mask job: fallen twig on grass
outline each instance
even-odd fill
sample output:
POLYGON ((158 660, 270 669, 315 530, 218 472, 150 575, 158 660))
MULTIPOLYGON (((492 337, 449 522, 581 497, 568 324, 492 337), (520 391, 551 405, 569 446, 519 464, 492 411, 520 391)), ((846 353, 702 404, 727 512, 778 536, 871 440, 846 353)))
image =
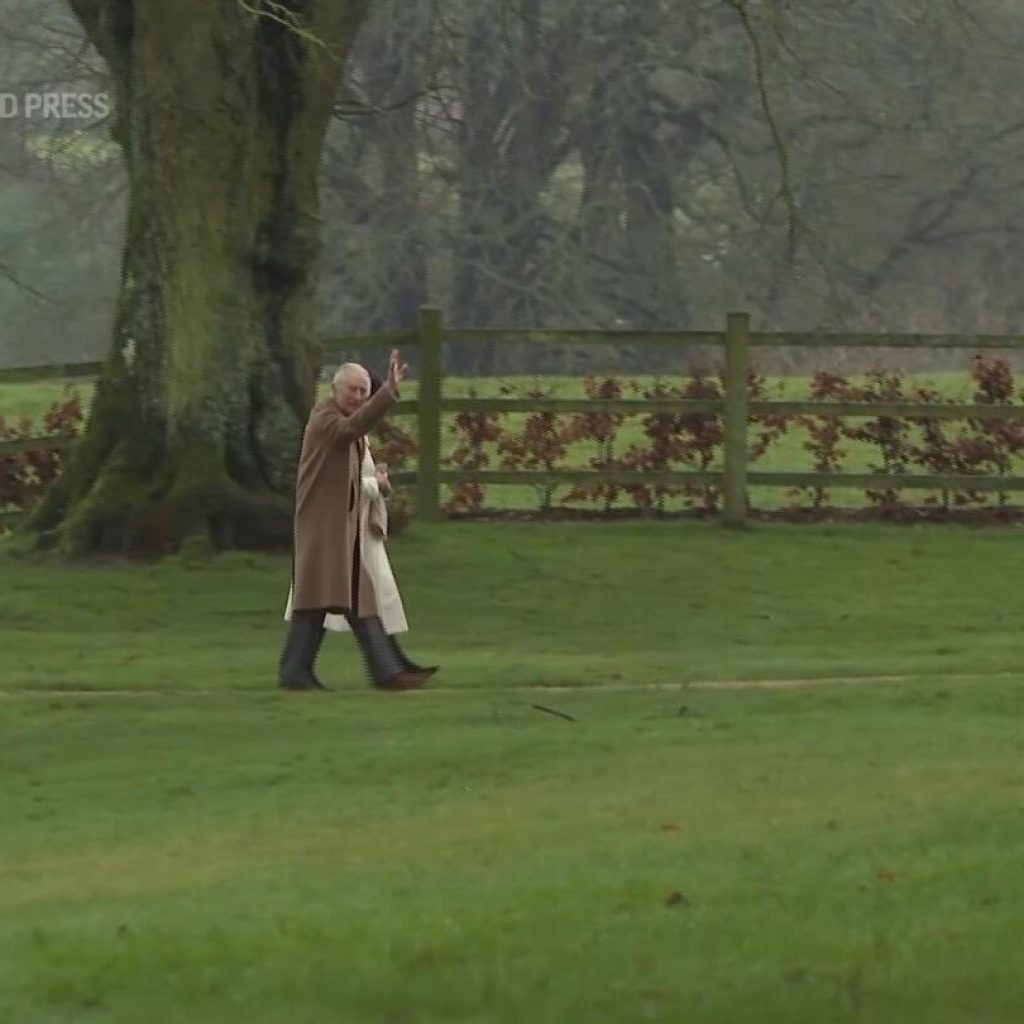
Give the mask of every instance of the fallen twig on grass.
POLYGON ((561 718, 573 722, 577 721, 574 717, 566 713, 537 704, 531 704, 532 708, 561 718))

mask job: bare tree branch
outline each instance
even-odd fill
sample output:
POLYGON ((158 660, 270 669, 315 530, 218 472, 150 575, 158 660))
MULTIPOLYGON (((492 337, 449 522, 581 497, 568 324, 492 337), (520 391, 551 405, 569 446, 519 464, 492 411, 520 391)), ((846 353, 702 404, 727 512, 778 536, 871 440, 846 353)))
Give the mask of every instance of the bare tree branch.
POLYGON ((747 6, 747 0, 726 0, 736 12, 747 38, 752 58, 755 80, 762 111, 772 137, 779 165, 779 195, 785 204, 788 216, 787 223, 787 259, 791 264, 795 259, 797 233, 799 218, 791 184, 788 149, 779 129, 773 110, 766 83, 764 57, 760 40, 753 26, 747 6))

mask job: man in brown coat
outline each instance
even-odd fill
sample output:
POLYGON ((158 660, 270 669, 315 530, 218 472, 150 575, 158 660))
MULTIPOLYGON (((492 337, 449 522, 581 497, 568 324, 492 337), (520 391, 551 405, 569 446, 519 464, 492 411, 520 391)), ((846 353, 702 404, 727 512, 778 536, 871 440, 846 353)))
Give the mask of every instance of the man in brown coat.
POLYGON ((330 394, 314 406, 305 429, 297 473, 295 506, 292 616, 279 666, 279 684, 286 689, 323 689, 313 670, 324 632, 324 619, 328 612, 345 614, 359 643, 373 683, 384 689, 408 689, 422 684, 431 672, 407 667, 389 643, 379 619, 370 577, 360 572, 360 533, 361 471, 366 434, 383 419, 399 397, 398 389, 407 369, 396 350, 391 353, 386 383, 370 398, 370 377, 362 365, 344 364, 335 375, 330 394))

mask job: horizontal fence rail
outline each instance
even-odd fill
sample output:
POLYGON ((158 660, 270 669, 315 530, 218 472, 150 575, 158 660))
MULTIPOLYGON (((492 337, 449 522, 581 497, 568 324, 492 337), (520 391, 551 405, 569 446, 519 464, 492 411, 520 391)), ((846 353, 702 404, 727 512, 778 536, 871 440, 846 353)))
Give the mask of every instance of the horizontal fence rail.
POLYGON ((1024 336, 1014 335, 958 335, 936 334, 856 334, 796 333, 779 332, 751 334, 750 341, 753 346, 800 347, 892 348, 939 349, 985 349, 1024 350, 1024 336))
POLYGON ((0 456, 33 451, 58 450, 67 450, 73 445, 77 438, 76 434, 53 434, 36 437, 0 440, 0 456))
MULTIPOLYGON (((1024 490, 1024 477, 955 474, 911 475, 837 472, 830 473, 770 471, 753 471, 748 476, 749 482, 754 485, 792 488, 916 489, 920 490, 1001 491, 1024 490)), ((599 483, 660 485, 703 484, 721 484, 726 477, 723 470, 626 471, 622 470, 593 471, 556 468, 549 471, 523 470, 440 470, 439 479, 444 484, 476 483, 484 485, 525 484, 539 486, 556 483, 587 484, 599 483)), ((390 474, 396 483, 413 483, 417 478, 416 471, 397 471, 390 474)))
MULTIPOLYGON (((446 328, 439 308, 422 307, 415 328, 320 339, 323 353, 331 355, 331 367, 357 350, 369 348, 412 348, 418 355, 418 392, 415 398, 401 400, 391 414, 416 419, 419 451, 416 470, 393 471, 395 482, 415 485, 417 513, 427 519, 441 516, 440 493, 442 486, 464 484, 571 484, 718 485, 723 490, 722 522, 740 526, 747 517, 749 487, 902 489, 989 492, 1024 491, 1024 476, 998 475, 751 471, 747 451, 749 429, 764 417, 862 418, 910 420, 1024 421, 1024 406, 967 402, 916 403, 912 402, 784 401, 749 400, 747 387, 752 350, 767 347, 835 347, 869 349, 950 349, 1024 351, 1024 335, 986 335, 751 332, 748 314, 731 313, 720 331, 446 328), (456 470, 441 467, 441 426, 443 414, 473 413, 499 415, 540 413, 570 414, 643 415, 654 413, 717 416, 724 422, 724 456, 722 469, 647 471, 560 469, 545 471, 456 470), (443 394, 443 347, 448 343, 607 346, 665 345, 715 347, 723 356, 723 397, 710 399, 446 398, 443 394)), ((0 383, 96 378, 102 371, 102 362, 0 369, 0 383)), ((0 457, 31 451, 68 449, 75 443, 73 434, 0 441, 0 457)), ((0 526, 14 524, 24 513, 0 511, 0 526)))
POLYGON ((676 331, 584 330, 470 329, 446 329, 443 334, 446 341, 494 344, 562 345, 566 344, 622 346, 627 345, 662 345, 668 343, 674 345, 722 345, 722 332, 676 331))
POLYGON ((82 363, 52 364, 41 366, 0 368, 0 384, 27 383, 58 379, 84 379, 99 377, 104 364, 100 362, 84 362, 82 363))
MULTIPOLYGON (((382 332, 323 339, 321 342, 322 352, 336 354, 352 350, 365 348, 404 347, 415 344, 418 339, 416 331, 411 329, 395 331, 382 332)), ((330 364, 335 365, 342 360, 335 357, 330 364)))
MULTIPOLYGON (((624 484, 632 483, 661 484, 712 484, 721 482, 724 476, 723 471, 674 470, 661 472, 616 470, 600 471, 555 468, 550 471, 524 470, 440 470, 439 475, 440 482, 451 484, 467 483, 492 484, 519 484, 542 485, 558 483, 592 484, 596 482, 624 484)), ((399 483, 415 481, 417 474, 413 471, 402 471, 389 474, 399 483)))
MULTIPOLYGON (((888 402, 790 401, 750 401, 747 408, 751 417, 808 415, 839 418, 966 419, 1024 420, 1024 406, 963 403, 927 404, 888 402)), ((507 399, 467 398, 442 400, 441 407, 444 412, 479 412, 501 414, 538 412, 616 414, 678 413, 721 414, 726 406, 723 399, 507 399)), ((416 408, 416 402, 402 403, 401 412, 416 408)))
MULTIPOLYGON (((445 329, 445 339, 451 341, 496 344, 568 344, 621 346, 625 345, 668 344, 676 346, 721 345, 725 339, 725 332, 717 331, 550 330, 471 328, 445 329)), ((808 347, 974 349, 1024 350, 1024 336, 1009 335, 884 334, 763 332, 750 334, 749 344, 756 347, 808 347)))
POLYGON ((844 472, 830 473, 772 471, 753 471, 748 474, 748 482, 754 485, 797 488, 847 488, 888 490, 892 489, 1006 492, 1024 489, 1024 476, 994 476, 967 474, 929 474, 857 473, 844 472))

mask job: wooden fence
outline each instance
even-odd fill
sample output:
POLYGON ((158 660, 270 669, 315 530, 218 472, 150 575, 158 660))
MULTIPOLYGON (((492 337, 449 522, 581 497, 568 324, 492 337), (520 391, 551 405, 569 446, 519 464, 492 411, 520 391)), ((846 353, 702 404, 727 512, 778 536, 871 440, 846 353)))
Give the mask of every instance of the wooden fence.
MULTIPOLYGON (((1024 490, 1024 477, 1003 475, 780 472, 750 471, 748 464, 748 431, 752 417, 768 415, 809 415, 829 417, 911 417, 919 419, 989 419, 1024 420, 1024 407, 1000 404, 804 401, 749 401, 747 385, 753 349, 764 347, 821 347, 1024 350, 1024 336, 996 335, 751 333, 748 313, 729 313, 722 331, 525 330, 446 328, 440 308, 422 307, 415 329, 324 340, 325 351, 350 353, 363 348, 414 348, 418 354, 417 399, 400 401, 393 414, 416 416, 418 428, 418 465, 415 471, 394 473, 395 481, 415 484, 418 516, 430 520, 441 516, 441 486, 448 484, 534 484, 575 483, 720 484, 723 496, 722 523, 736 527, 746 522, 748 489, 753 486, 792 487, 973 490, 1006 492, 1024 490), (723 418, 724 456, 722 471, 675 470, 660 472, 582 470, 523 471, 450 470, 441 467, 441 425, 443 413, 471 412, 506 413, 542 411, 557 413, 597 412, 633 415, 662 412, 714 414, 723 418), (572 399, 444 398, 442 348, 448 343, 535 344, 716 346, 725 353, 722 399, 572 399)), ((94 363, 0 371, 0 382, 97 376, 103 364, 94 363)), ((68 447, 74 438, 51 437, 0 442, 0 453, 30 449, 68 447)))

